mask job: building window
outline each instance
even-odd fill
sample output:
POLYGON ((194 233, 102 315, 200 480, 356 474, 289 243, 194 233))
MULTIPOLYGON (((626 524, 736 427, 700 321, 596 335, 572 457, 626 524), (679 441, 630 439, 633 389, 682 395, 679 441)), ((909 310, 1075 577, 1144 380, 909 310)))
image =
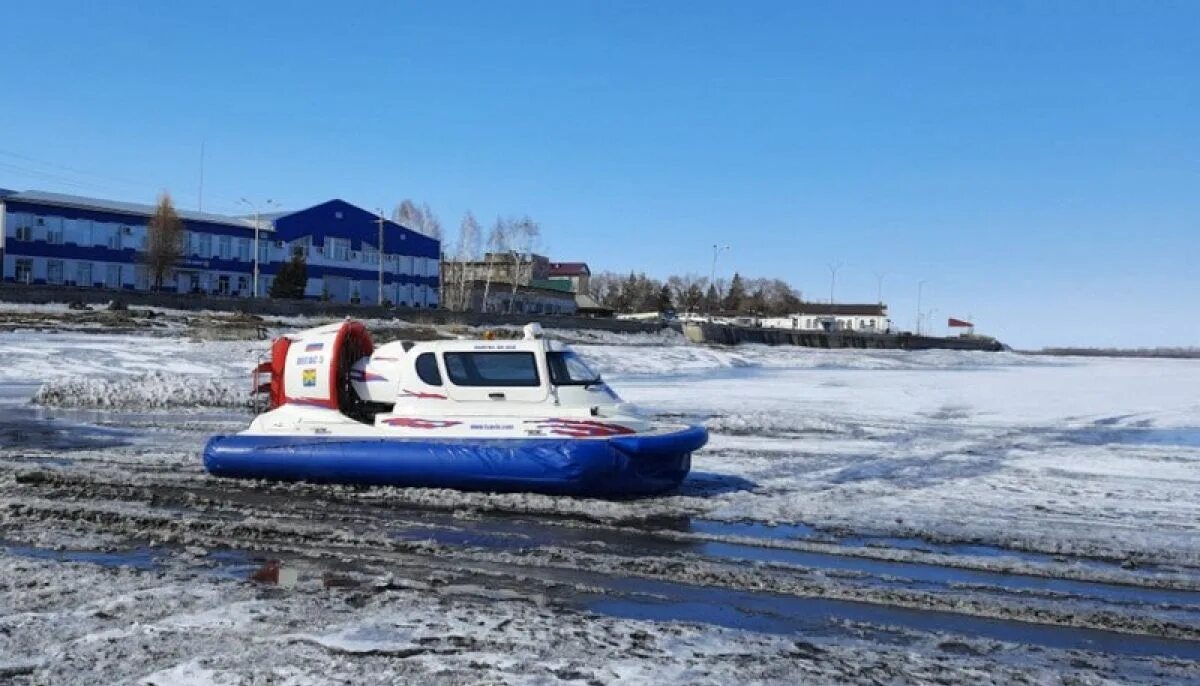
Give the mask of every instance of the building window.
POLYGON ((106 269, 105 287, 116 289, 121 287, 121 265, 109 264, 106 269))
POLYGON ((90 287, 93 285, 92 276, 92 264, 89 262, 79 262, 76 267, 76 285, 90 287))
POLYGON ((333 238, 329 238, 329 255, 333 260, 342 261, 346 261, 349 257, 349 242, 347 239, 333 238))
POLYGON ((250 239, 244 238, 240 238, 238 241, 238 259, 241 261, 246 262, 250 260, 250 239))
POLYGON ((51 284, 62 284, 64 279, 64 264, 62 260, 47 260, 47 282, 51 284))
POLYGON ((24 283, 28 284, 32 283, 33 277, 33 264, 31 259, 17 259, 15 265, 15 280, 19 283, 24 283))
POLYGON ((64 236, 62 227, 60 226, 49 228, 47 234, 47 242, 50 244, 61 245, 64 241, 64 236))
POLYGON ((213 255, 212 240, 212 236, 208 234, 196 234, 198 247, 196 251, 199 256, 203 258, 211 258, 213 255))
POLYGON ((201 289, 200 275, 197 273, 191 273, 189 281, 189 291, 192 293, 199 293, 201 289))
POLYGON ((220 275, 218 278, 218 293, 222 295, 228 295, 230 288, 230 277, 227 275, 220 275))
POLYGON ((111 250, 120 250, 122 246, 121 232, 119 227, 110 230, 106 243, 107 247, 111 250))
POLYGON ((229 236, 220 236, 218 239, 219 257, 224 260, 230 259, 232 255, 232 238, 229 236))
POLYGON ((147 266, 141 265, 135 266, 135 276, 136 288, 140 290, 149 290, 149 270, 147 266))
POLYGON ((20 241, 32 241, 32 227, 28 226, 20 226, 16 228, 15 240, 20 241))

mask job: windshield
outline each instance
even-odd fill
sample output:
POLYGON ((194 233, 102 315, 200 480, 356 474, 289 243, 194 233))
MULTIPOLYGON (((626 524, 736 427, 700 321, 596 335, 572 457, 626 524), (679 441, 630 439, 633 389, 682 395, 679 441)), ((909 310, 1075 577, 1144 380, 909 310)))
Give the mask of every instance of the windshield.
POLYGON ((547 359, 552 385, 588 385, 602 382, 600 376, 595 372, 574 352, 548 352, 547 359))

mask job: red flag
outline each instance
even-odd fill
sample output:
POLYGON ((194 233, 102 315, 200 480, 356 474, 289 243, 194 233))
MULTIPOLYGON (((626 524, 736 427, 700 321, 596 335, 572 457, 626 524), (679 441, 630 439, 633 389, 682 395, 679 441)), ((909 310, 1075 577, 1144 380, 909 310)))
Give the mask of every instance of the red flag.
POLYGON ((949 318, 947 326, 954 328, 971 328, 974 326, 973 323, 955 318, 949 318))

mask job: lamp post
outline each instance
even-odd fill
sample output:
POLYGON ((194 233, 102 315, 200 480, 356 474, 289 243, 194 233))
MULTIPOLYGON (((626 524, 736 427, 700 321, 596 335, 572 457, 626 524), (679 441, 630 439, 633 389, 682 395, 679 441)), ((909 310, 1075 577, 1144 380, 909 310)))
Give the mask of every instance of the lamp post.
POLYGON ((373 221, 378 224, 378 284, 377 305, 382 307, 384 302, 383 296, 384 286, 384 226, 387 221, 382 209, 377 208, 378 219, 373 221))
MULTIPOLYGON (((710 287, 715 289, 715 277, 717 260, 720 252, 732 249, 730 245, 723 245, 713 244, 713 254, 712 265, 710 273, 710 287)), ((710 316, 712 313, 712 308, 710 303, 709 312, 710 316)))
POLYGON ((923 287, 927 280, 922 280, 918 282, 918 287, 916 327, 917 336, 921 334, 921 327, 922 317, 921 308, 923 287))
POLYGON ((826 263, 831 273, 830 304, 833 305, 835 301, 834 295, 835 293, 836 276, 837 272, 843 265, 840 261, 836 263, 826 263))
MULTIPOLYGON (((252 202, 243 196, 239 201, 240 204, 244 204, 251 208, 254 216, 253 263, 253 275, 252 294, 254 298, 259 298, 260 253, 260 240, 259 236, 261 223, 260 220, 260 213, 258 205, 252 202)), ((264 208, 278 207, 280 206, 272 200, 268 198, 263 205, 264 208)))

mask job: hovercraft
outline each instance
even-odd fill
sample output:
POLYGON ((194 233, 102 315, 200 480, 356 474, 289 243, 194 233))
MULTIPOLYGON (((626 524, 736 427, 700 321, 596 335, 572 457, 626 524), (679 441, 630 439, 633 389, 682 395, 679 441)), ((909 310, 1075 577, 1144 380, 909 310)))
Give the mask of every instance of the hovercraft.
POLYGON ((255 390, 269 394, 269 410, 256 417, 245 432, 211 437, 204 448, 204 467, 215 476, 236 478, 611 497, 649 496, 676 488, 690 471, 690 454, 708 442, 704 427, 657 423, 639 414, 622 399, 565 344, 544 338, 539 324, 526 325, 521 340, 447 340, 418 343, 395 341, 376 348, 362 323, 347 321, 284 336, 272 342, 271 359, 256 369, 255 390))

